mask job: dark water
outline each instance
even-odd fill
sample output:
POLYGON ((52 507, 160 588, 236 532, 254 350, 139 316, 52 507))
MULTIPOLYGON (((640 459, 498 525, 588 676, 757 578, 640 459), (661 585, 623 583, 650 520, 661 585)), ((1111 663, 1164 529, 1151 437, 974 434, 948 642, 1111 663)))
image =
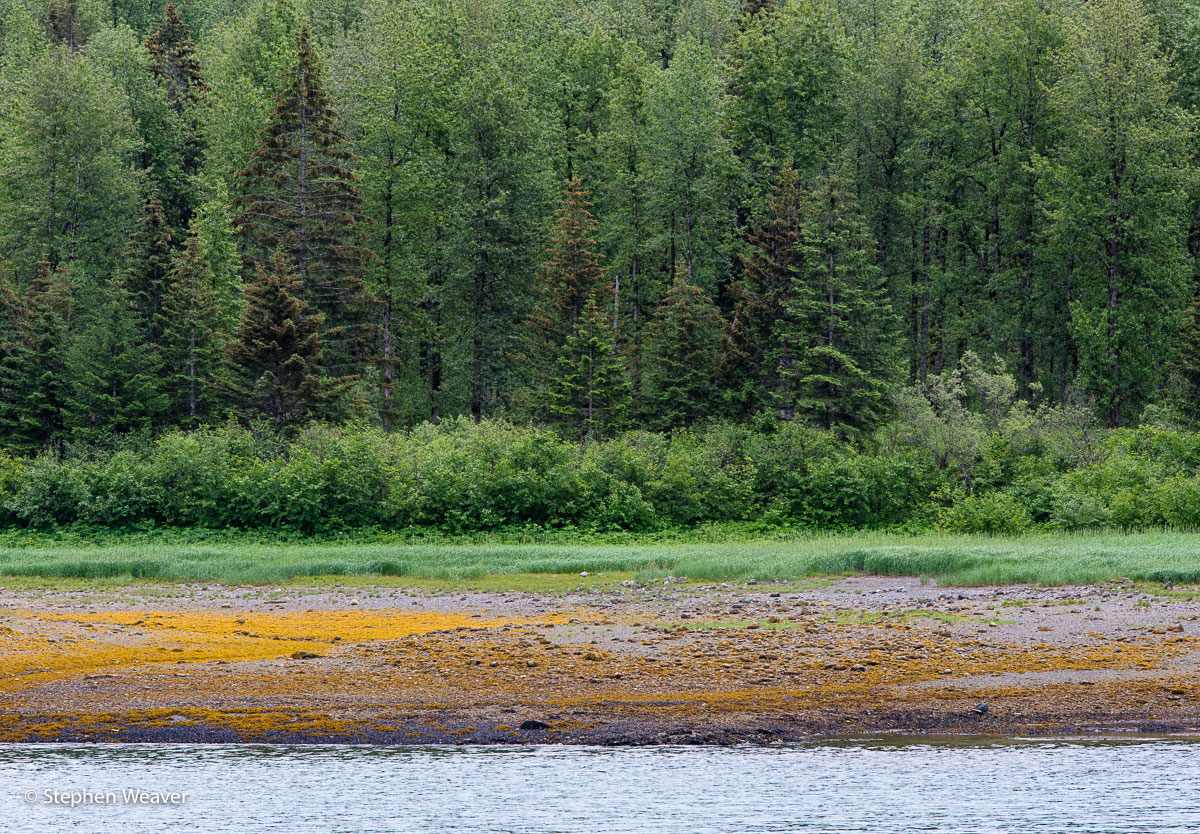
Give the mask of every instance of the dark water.
POLYGON ((0 832, 164 833, 169 832, 506 832, 737 834, 741 832, 1086 832, 1156 834, 1200 831, 1200 743, 1179 740, 940 743, 914 739, 903 743, 862 741, 761 748, 379 748, 344 746, 291 747, 148 745, 76 746, 0 745, 0 832), (187 793, 183 800, 165 804, 126 801, 123 790, 187 793), (113 805, 78 796, 84 789, 92 792, 113 805), (47 801, 46 791, 59 791, 59 801, 47 801))

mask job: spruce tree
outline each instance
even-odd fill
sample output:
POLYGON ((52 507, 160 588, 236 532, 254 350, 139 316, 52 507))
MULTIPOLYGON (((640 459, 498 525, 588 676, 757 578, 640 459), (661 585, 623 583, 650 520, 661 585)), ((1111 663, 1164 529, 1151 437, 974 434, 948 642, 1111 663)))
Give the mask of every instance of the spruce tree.
POLYGON ((171 229, 166 220, 164 209, 157 195, 151 195, 146 205, 146 211, 130 240, 127 254, 128 268, 119 281, 138 320, 142 335, 150 344, 159 345, 162 339, 162 305, 171 266, 173 237, 171 229))
POLYGON ((646 422, 653 427, 665 430, 690 425, 715 415, 719 401, 718 384, 721 365, 721 347, 725 323, 712 299, 700 289, 686 281, 686 269, 679 268, 672 285, 664 297, 648 329, 645 364, 642 377, 643 390, 642 408, 646 422))
POLYGON ((1200 298, 1192 302, 1187 311, 1179 329, 1179 356, 1170 366, 1182 384, 1181 399, 1180 406, 1185 415, 1193 421, 1200 420, 1200 298))
POLYGON ((231 353, 234 398, 242 416, 247 419, 267 419, 277 432, 312 417, 340 391, 338 385, 321 376, 322 345, 321 338, 322 314, 313 311, 301 296, 302 282, 285 253, 275 253, 268 270, 260 266, 244 289, 246 304, 231 353))
POLYGON ((189 107, 200 103, 210 88, 204 79, 190 30, 180 18, 175 3, 167 3, 163 21, 157 23, 154 30, 146 41, 146 47, 151 56, 149 71, 163 80, 166 86, 167 99, 173 110, 182 113, 189 107))
POLYGON ((165 205, 168 222, 178 231, 186 228, 194 211, 196 199, 194 181, 204 161, 205 141, 201 122, 205 97, 210 89, 203 76, 189 28, 180 18, 174 3, 168 3, 163 20, 157 24, 144 45, 151 56, 146 69, 160 81, 167 108, 166 124, 159 126, 167 147, 155 155, 152 151, 151 172, 165 205))
POLYGON ((588 300, 574 331, 559 349, 554 376, 548 391, 549 413, 562 426, 565 434, 574 439, 595 440, 619 430, 627 419, 631 398, 631 391, 625 363, 615 351, 613 326, 610 319, 593 298, 588 300))
POLYGON ((73 52, 79 52, 96 27, 85 5, 78 0, 50 0, 46 4, 44 23, 47 37, 53 43, 65 45, 73 52))
POLYGON ((13 343, 0 364, 0 386, 7 394, 0 406, 0 424, 6 448, 25 453, 33 453, 61 442, 69 390, 66 357, 74 308, 74 292, 65 269, 53 270, 48 260, 42 262, 27 292, 25 302, 10 310, 18 316, 13 343))
POLYGON ((350 168, 353 156, 346 148, 346 136, 325 86, 307 26, 301 27, 296 64, 288 76, 290 82, 279 98, 247 167, 239 174, 238 224, 247 236, 247 253, 252 269, 267 268, 276 251, 286 254, 300 280, 299 293, 305 302, 324 318, 322 338, 330 361, 342 368, 352 355, 360 355, 366 334, 363 289, 364 265, 369 253, 359 242, 364 220, 364 201, 359 181, 350 168))
POLYGON ((806 205, 804 228, 804 260, 798 284, 783 302, 788 315, 777 327, 779 340, 795 359, 780 371, 788 396, 795 397, 791 406, 797 416, 806 416, 827 428, 842 427, 864 431, 878 424, 889 414, 891 385, 896 375, 894 316, 885 296, 883 276, 876 262, 876 252, 854 200, 840 176, 826 174, 806 205))
POLYGON ((165 384, 169 400, 169 420, 192 427, 213 414, 219 406, 217 383, 224 369, 225 335, 222 329, 223 315, 213 283, 212 271, 202 253, 199 239, 192 235, 176 258, 169 276, 162 307, 163 359, 166 372, 165 384))
POLYGON ((590 211, 592 205, 579 179, 574 177, 567 180, 547 259, 541 270, 540 302, 526 323, 531 376, 535 389, 542 389, 556 373, 560 348, 577 332, 582 314, 591 303, 601 307, 611 299, 612 288, 607 279, 607 271, 600 263, 603 256, 596 251, 595 235, 597 224, 590 211))
POLYGON ((65 423, 75 438, 92 442, 117 434, 149 429, 158 424, 166 406, 159 353, 156 346, 146 340, 141 316, 124 284, 114 281, 108 289, 107 297, 74 337, 67 358, 67 372, 70 382, 65 423))
POLYGON ((25 357, 20 347, 22 323, 26 310, 12 283, 9 270, 5 266, 0 269, 0 435, 5 449, 11 449, 8 433, 8 418, 11 414, 19 391, 14 388, 14 383, 19 384, 20 378, 13 375, 25 357))
POLYGON ((789 378, 786 372, 795 361, 790 345, 775 338, 780 326, 788 316, 788 303, 795 293, 808 291, 800 279, 803 262, 803 208, 805 193, 799 185, 797 172, 789 160, 780 173, 770 196, 767 213, 758 222, 748 236, 749 252, 741 257, 743 268, 742 279, 729 287, 734 307, 729 329, 730 349, 738 355, 734 381, 749 389, 743 395, 746 410, 754 410, 757 405, 769 403, 782 407, 782 418, 790 419, 793 398, 786 389, 789 378))

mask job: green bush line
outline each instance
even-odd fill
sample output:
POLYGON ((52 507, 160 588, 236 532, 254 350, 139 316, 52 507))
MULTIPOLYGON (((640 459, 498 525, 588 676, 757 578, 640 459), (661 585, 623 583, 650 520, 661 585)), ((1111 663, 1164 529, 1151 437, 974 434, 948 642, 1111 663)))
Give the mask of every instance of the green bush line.
POLYGON ((454 420, 389 435, 371 428, 314 426, 290 441, 233 426, 165 434, 140 445, 117 449, 90 448, 26 459, 0 456, 0 528, 59 537, 173 531, 178 538, 210 539, 222 535, 452 537, 502 535, 530 541, 605 537, 700 536, 709 528, 715 537, 759 538, 775 531, 880 530, 1012 534, 1036 530, 1200 528, 1200 434, 1149 427, 1115 431, 1082 446, 1032 422, 978 432, 956 450, 939 436, 894 436, 887 431, 853 443, 807 425, 785 424, 761 428, 722 424, 668 434, 641 432, 580 446, 543 429, 497 421, 454 420))

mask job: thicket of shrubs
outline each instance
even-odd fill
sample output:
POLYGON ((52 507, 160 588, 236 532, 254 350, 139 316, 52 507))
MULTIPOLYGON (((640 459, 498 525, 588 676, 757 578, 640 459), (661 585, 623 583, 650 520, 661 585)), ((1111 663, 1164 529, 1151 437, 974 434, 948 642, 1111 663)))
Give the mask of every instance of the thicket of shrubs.
POLYGON ((389 434, 372 427, 313 425, 286 439, 267 429, 230 425, 60 450, 25 460, 0 453, 0 526, 11 529, 136 531, 157 528, 324 533, 371 530, 458 535, 501 531, 568 528, 589 532, 652 532, 724 523, 750 531, 784 527, 824 530, 871 528, 1010 534, 1032 529, 1138 528, 1152 526, 1200 527, 1200 433, 1162 425, 1105 431, 1098 428, 1089 403, 1034 407, 1018 397, 1012 376, 968 353, 957 368, 897 394, 894 419, 869 435, 844 436, 801 423, 761 420, 754 426, 718 423, 668 434, 634 431, 612 439, 580 445, 541 428, 498 421, 451 420, 389 434))
POLYGON ((1059 409, 1036 412, 1016 402, 981 419, 968 419, 923 397, 910 401, 902 418, 873 436, 850 441, 809 426, 787 423, 747 426, 717 425, 667 435, 639 432, 580 447, 546 430, 500 422, 449 421, 388 435, 371 428, 312 426, 289 441, 234 425, 185 433, 173 433, 127 448, 70 450, 29 459, 0 456, 0 522, 9 527, 41 529, 92 528, 127 530, 168 527, 329 532, 343 529, 426 530, 457 534, 529 527, 648 531, 727 521, 818 529, 876 528, 1011 533, 1033 528, 1139 527, 1149 525, 1200 526, 1200 433, 1148 427, 1096 434, 1093 425, 1059 409))

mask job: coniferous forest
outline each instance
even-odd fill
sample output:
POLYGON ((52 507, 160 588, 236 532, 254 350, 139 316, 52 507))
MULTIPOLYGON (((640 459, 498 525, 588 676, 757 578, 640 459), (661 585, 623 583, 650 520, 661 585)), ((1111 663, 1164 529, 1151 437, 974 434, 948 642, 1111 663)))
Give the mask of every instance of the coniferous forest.
POLYGON ((808 526, 939 526, 968 530, 1200 523, 1200 241, 1200 2, 1192 0, 341 0, 0 0, 0 443, 4 518, 20 525, 429 526, 468 531, 531 523, 631 529, 765 518, 808 526))

